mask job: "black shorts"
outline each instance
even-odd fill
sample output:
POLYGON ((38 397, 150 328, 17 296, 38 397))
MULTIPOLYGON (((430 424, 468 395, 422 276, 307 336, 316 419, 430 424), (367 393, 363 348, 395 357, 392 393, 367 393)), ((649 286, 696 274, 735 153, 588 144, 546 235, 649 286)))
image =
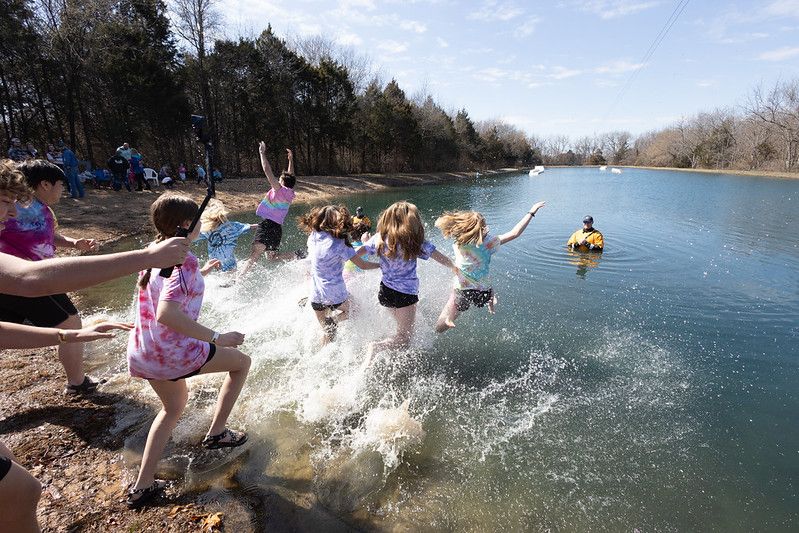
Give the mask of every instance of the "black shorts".
POLYGON ((463 312, 469 309, 471 305, 475 305, 477 307, 483 307, 490 302, 493 297, 493 293, 492 289, 485 291, 470 289, 455 289, 455 304, 456 308, 459 312, 463 312))
POLYGON ((336 304, 326 304, 311 302, 311 306, 314 311, 323 311, 328 310, 333 311, 339 308, 344 302, 336 304))
POLYGON ((12 462, 10 459, 4 456, 0 456, 0 481, 7 475, 11 468, 12 462))
POLYGON ((22 324, 26 322, 38 327, 56 327, 62 323, 70 317, 79 314, 72 302, 66 294, 60 294, 49 296, 31 298, 4 294, 0 294, 0 321, 22 324))
POLYGON ((277 251, 279 247, 282 237, 282 225, 275 222, 269 219, 264 219, 259 225, 255 234, 254 241, 262 244, 270 251, 277 251))
POLYGON ((402 308, 416 304, 419 300, 418 295, 412 294, 408 294, 397 291, 388 287, 381 282, 378 295, 378 300, 381 306, 392 308, 402 308))
POLYGON ((193 371, 187 374, 177 378, 171 379, 168 381, 177 381, 191 377, 196 375, 200 373, 203 367, 214 357, 216 350, 216 345, 212 343, 208 343, 210 347, 208 356, 206 360, 200 367, 193 371))

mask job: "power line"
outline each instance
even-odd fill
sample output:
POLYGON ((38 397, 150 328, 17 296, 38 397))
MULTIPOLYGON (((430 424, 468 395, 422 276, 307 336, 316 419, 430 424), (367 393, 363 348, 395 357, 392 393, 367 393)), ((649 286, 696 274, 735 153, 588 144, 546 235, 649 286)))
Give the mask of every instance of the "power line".
POLYGON ((642 58, 639 62, 639 66, 630 75, 603 118, 603 121, 609 117, 611 113, 626 94, 629 89, 636 78, 646 64, 666 37, 671 29, 687 6, 690 0, 679 0, 674 9, 652 42, 642 58))

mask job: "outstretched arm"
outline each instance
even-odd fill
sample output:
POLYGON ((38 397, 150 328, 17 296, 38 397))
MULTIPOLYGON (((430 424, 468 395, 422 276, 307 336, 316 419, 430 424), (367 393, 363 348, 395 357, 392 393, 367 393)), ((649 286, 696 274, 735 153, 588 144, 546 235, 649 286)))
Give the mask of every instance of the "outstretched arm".
POLYGON ((64 343, 87 342, 104 338, 113 338, 112 330, 130 330, 133 326, 129 324, 109 322, 100 323, 77 330, 60 330, 56 328, 45 328, 4 322, 0 322, 0 349, 21 348, 34 348, 58 345, 64 343))
POLYGON ((439 263, 446 267, 452 271, 457 275, 461 273, 460 269, 456 266, 452 262, 448 257, 437 250, 436 250, 431 253, 430 257, 439 263))
POLYGON ((159 302, 156 313, 156 318, 158 322, 179 333, 206 342, 213 342, 218 345, 228 347, 241 345, 244 341, 244 334, 235 331, 218 334, 215 331, 200 324, 187 315, 182 311, 179 303, 173 301, 163 300, 159 302))
POLYGON ((265 142, 261 141, 259 144, 259 152, 262 168, 272 188, 277 191, 282 187, 279 181, 275 176, 269 163, 267 157, 267 150, 265 142))
POLYGON ((182 263, 189 249, 188 238, 175 237, 145 249, 106 255, 56 258, 37 261, 27 261, 8 254, 0 253, 0 292, 19 296, 34 297, 56 294, 82 289, 149 268, 158 268, 167 267, 182 263))
POLYGON ((64 236, 57 232, 54 235, 54 243, 57 248, 74 248, 80 251, 96 251, 99 247, 99 245, 95 239, 89 239, 83 238, 79 239, 75 239, 64 236))
POLYGON ((512 230, 499 236, 501 244, 504 244, 518 238, 525 230, 529 223, 535 215, 537 211, 545 205, 544 201, 534 204, 530 209, 530 211, 525 214, 512 230))
POLYGON ((288 167, 287 172, 292 175, 294 175, 294 166, 293 153, 291 149, 286 148, 288 160, 288 167))

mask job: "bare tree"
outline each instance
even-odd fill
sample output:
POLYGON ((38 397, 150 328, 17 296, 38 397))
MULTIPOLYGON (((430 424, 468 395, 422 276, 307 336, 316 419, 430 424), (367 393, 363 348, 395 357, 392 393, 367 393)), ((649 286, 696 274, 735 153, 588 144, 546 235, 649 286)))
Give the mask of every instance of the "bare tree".
POLYGON ((756 87, 749 99, 748 106, 748 112, 763 122, 772 126, 779 137, 784 170, 791 171, 799 165, 799 81, 795 81, 776 84, 772 90, 764 92, 762 87, 756 87))

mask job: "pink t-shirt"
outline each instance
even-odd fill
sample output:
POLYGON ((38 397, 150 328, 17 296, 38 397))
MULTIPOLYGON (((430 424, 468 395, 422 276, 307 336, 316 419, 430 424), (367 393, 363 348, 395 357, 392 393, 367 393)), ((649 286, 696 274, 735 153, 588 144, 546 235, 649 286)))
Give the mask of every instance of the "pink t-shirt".
POLYGON ((264 219, 268 219, 280 224, 282 224, 288 212, 291 203, 295 196, 295 191, 287 187, 281 187, 277 192, 272 187, 268 192, 257 208, 256 215, 264 219))
POLYGON ((58 226, 56 218, 51 208, 37 199, 34 199, 29 206, 25 207, 16 203, 17 216, 6 221, 5 227, 0 234, 0 252, 10 254, 24 259, 36 261, 53 257, 55 253, 54 235, 58 226))
POLYGON ((159 301, 171 301, 179 303, 182 311, 193 320, 197 320, 202 305, 204 290, 204 282, 196 256, 189 252, 181 266, 175 268, 170 279, 161 278, 157 269, 152 271, 148 285, 143 289, 137 286, 136 313, 134 329, 130 333, 127 351, 129 371, 132 376, 148 379, 165 380, 178 378, 197 370, 206 362, 210 348, 209 343, 185 336, 158 322, 155 316, 159 301))

